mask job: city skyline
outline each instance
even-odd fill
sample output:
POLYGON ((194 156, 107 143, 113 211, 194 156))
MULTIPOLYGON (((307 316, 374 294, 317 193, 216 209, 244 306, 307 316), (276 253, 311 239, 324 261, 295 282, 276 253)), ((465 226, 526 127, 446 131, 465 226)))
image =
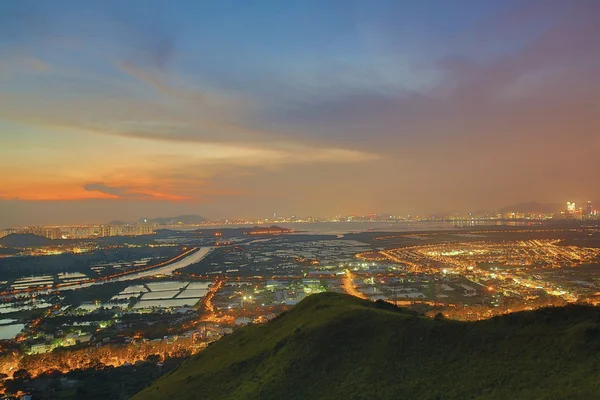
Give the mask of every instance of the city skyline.
POLYGON ((285 215, 364 215, 375 212, 426 214, 489 210, 533 200, 562 204, 569 198, 585 209, 587 201, 600 199, 600 189, 589 184, 597 179, 599 140, 596 119, 600 77, 598 1, 546 1, 426 2, 362 1, 305 2, 294 5, 265 1, 244 5, 219 2, 129 2, 21 1, 0 4, 0 167, 3 171, 0 189, 0 226, 92 223, 168 215, 199 214, 214 219, 285 215))
MULTIPOLYGON (((441 212, 404 213, 400 212, 370 212, 365 214, 355 213, 311 214, 294 212, 286 213, 273 212, 262 215, 250 215, 242 216, 231 213, 224 216, 215 217, 190 210, 191 214, 184 214, 178 209, 170 216, 155 214, 143 214, 134 211, 132 214, 110 215, 106 218, 97 215, 92 211, 84 217, 72 219, 60 220, 49 218, 45 215, 30 216, 30 223, 15 223, 8 225, 4 219, 4 225, 0 224, 0 230, 21 227, 46 227, 118 225, 145 224, 144 220, 174 218, 185 216, 200 217, 204 218, 206 223, 225 222, 236 224, 279 222, 292 222, 296 220, 300 222, 314 222, 337 221, 341 218, 352 217, 364 218, 369 216, 380 217, 387 217, 395 219, 453 219, 470 216, 475 218, 490 217, 509 218, 509 214, 514 213, 513 218, 527 218, 535 216, 544 217, 559 217, 563 213, 565 217, 579 212, 580 216, 596 215, 600 212, 597 206, 600 201, 588 201, 552 203, 525 202, 494 209, 460 210, 441 212)), ((165 225, 160 223, 148 222, 155 225, 165 225)))
POLYGON ((95 238, 113 236, 134 236, 155 234, 155 228, 161 227, 178 226, 211 227, 216 228, 228 226, 259 225, 275 225, 283 223, 322 223, 341 222, 356 223, 439 221, 484 221, 529 220, 534 221, 561 220, 600 221, 600 210, 594 205, 599 204, 589 200, 578 207, 576 202, 567 201, 563 206, 556 204, 543 204, 534 202, 524 203, 506 207, 500 210, 441 214, 422 214, 370 213, 366 215, 354 214, 321 216, 296 214, 284 215, 273 212, 272 217, 232 218, 208 218, 198 215, 182 215, 167 217, 144 216, 135 220, 113 220, 109 222, 92 222, 72 224, 33 224, 0 228, 0 238, 13 234, 32 234, 52 239, 95 238))

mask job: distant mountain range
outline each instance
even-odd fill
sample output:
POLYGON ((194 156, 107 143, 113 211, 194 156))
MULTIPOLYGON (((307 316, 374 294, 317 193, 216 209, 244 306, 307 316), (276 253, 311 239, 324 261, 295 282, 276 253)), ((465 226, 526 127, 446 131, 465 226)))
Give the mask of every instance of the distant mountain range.
POLYGON ((503 213, 511 212, 526 213, 541 213, 543 214, 559 212, 565 207, 560 203, 542 203, 531 201, 532 202, 527 202, 516 204, 499 209, 498 212, 503 213))
POLYGON ((142 218, 137 222, 142 223, 146 223, 160 225, 172 225, 185 224, 183 225, 198 224, 207 222, 207 219, 201 216, 197 215, 182 215, 174 217, 161 217, 149 219, 142 218))

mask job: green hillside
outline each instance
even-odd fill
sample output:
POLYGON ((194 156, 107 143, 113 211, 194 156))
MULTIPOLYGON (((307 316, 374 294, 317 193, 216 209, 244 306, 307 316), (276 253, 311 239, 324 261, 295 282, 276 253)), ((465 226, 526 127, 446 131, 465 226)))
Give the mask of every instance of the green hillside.
POLYGON ((177 370, 161 378, 133 398, 141 400, 164 399, 288 399, 585 399, 600 398, 600 314, 596 307, 573 306, 513 314, 475 323, 465 323, 440 319, 429 319, 382 302, 373 303, 341 294, 326 293, 308 297, 293 309, 268 324, 244 328, 222 339, 185 363, 177 370))

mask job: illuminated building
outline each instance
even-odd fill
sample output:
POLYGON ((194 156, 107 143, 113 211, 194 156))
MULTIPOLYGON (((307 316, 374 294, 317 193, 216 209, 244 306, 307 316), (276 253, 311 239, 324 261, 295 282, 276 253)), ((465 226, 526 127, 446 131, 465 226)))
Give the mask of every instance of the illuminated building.
POLYGON ((5 230, 0 230, 0 238, 7 236, 11 234, 17 233, 17 230, 13 229, 3 229, 5 230))
POLYGON ((58 227, 51 227, 35 226, 30 227, 26 227, 18 229, 8 229, 0 233, 0 237, 5 236, 9 234, 31 234, 48 238, 49 239, 60 239, 62 236, 62 230, 58 227))
POLYGON ((586 213, 587 215, 591 215, 593 214, 593 210, 592 203, 593 202, 589 201, 587 203, 586 213))
POLYGON ((567 212, 568 214, 572 214, 576 211, 576 207, 575 203, 567 202, 567 212))
POLYGON ((149 235, 154 234, 154 227, 149 224, 127 224, 125 225, 101 225, 79 226, 64 226, 60 227, 52 226, 39 226, 25 227, 5 229, 0 231, 0 238, 12 234, 31 234, 48 238, 49 239, 83 239, 100 237, 121 236, 128 236, 149 235))

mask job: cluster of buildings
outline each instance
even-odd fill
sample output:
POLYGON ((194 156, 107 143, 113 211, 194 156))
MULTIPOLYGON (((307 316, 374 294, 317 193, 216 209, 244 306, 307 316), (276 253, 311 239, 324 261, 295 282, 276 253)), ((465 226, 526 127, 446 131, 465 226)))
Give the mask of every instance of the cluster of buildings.
POLYGON ((95 225, 56 226, 35 226, 11 228, 0 230, 0 238, 13 234, 32 234, 50 239, 89 239, 101 237, 122 236, 130 236, 149 235, 154 234, 154 226, 150 224, 138 223, 133 224, 117 224, 95 225))
POLYGON ((561 213, 560 217, 568 219, 576 219, 580 220, 591 219, 595 219, 600 218, 600 211, 594 209, 592 202, 588 201, 585 207, 577 207, 575 202, 567 202, 566 209, 561 213))
POLYGON ((353 240, 321 240, 299 241, 290 240, 285 237, 255 239, 223 251, 219 257, 208 261, 204 272, 210 274, 220 274, 250 276, 254 275, 269 276, 276 274, 299 274, 305 266, 314 265, 332 265, 352 261, 356 253, 369 250, 369 246, 353 240))
POLYGON ((48 238, 49 239, 62 239, 62 231, 60 227, 32 226, 34 227, 29 227, 11 228, 0 230, 0 238, 13 234, 31 234, 48 238))
MULTIPOLYGON (((583 206, 577 206, 575 202, 567 202, 565 210, 558 212, 516 212, 488 213, 477 215, 470 213, 441 216, 395 215, 384 214, 352 215, 340 215, 332 217, 314 217, 280 216, 273 212, 273 218, 257 219, 232 219, 208 221, 191 225, 195 226, 260 225, 268 223, 320 223, 343 222, 407 222, 430 221, 464 221, 509 220, 513 219, 524 220, 572 219, 577 220, 587 220, 600 219, 600 210, 594 208, 590 200, 583 206)), ((85 225, 65 226, 36 226, 12 228, 0 230, 0 238, 12 234, 32 234, 52 239, 82 239, 117 236, 128 236, 149 235, 155 232, 155 225, 148 223, 85 225)), ((258 232, 255 234, 276 233, 274 232, 258 232)))
POLYGON ((68 333, 63 335, 61 330, 56 334, 48 334, 36 337, 37 341, 29 347, 29 354, 44 354, 50 352, 54 349, 60 347, 68 347, 90 342, 93 336, 89 333, 86 333, 79 330, 79 331, 68 333))
POLYGON ((588 201, 585 207, 576 207, 574 202, 567 202, 567 209, 561 212, 527 211, 528 212, 519 211, 480 213, 455 213, 448 215, 431 215, 427 214, 419 215, 396 215, 373 213, 365 215, 340 215, 324 217, 318 216, 299 217, 295 215, 287 216, 281 216, 274 212, 272 218, 256 219, 244 219, 207 221, 204 225, 243 225, 254 224, 259 225, 267 223, 331 223, 338 222, 373 223, 417 222, 436 221, 504 220, 517 219, 537 220, 560 219, 570 218, 575 219, 591 219, 600 218, 600 210, 593 209, 592 202, 588 201))
POLYGON ((479 241, 422 245, 397 249, 384 252, 390 259, 402 265, 406 266, 406 270, 414 274, 435 275, 441 273, 441 277, 454 276, 465 280, 464 283, 477 289, 476 293, 486 295, 501 295, 506 298, 513 297, 528 299, 552 296, 561 298, 566 301, 575 301, 580 298, 593 294, 599 287, 595 277, 590 278, 587 268, 572 268, 578 266, 598 263, 600 259, 600 249, 591 247, 567 246, 559 245, 560 240, 528 240, 524 241, 490 242, 479 241), (571 268, 568 275, 564 273, 565 268, 571 268))
POLYGON ((582 206, 577 206, 575 202, 568 201, 566 205, 565 209, 559 212, 509 212, 497 213, 495 217, 499 219, 542 220, 558 219, 561 220, 569 219, 574 220, 591 220, 600 218, 600 211, 593 207, 592 201, 587 201, 584 207, 582 206))
MULTIPOLYGON (((52 307, 43 318, 29 322, 16 344, 28 354, 47 354, 39 359, 69 353, 69 368, 79 368, 91 352, 106 364, 117 365, 132 363, 151 354, 170 355, 178 349, 195 353, 212 341, 242 325, 266 322, 311 295, 322 292, 343 292, 372 301, 381 300, 436 315, 440 312, 449 318, 472 320, 487 318, 504 313, 575 302, 600 302, 600 279, 595 272, 600 260, 600 248, 586 245, 592 227, 581 233, 576 245, 568 245, 560 231, 533 229, 522 231, 507 230, 407 233, 391 237, 399 246, 369 245, 359 241, 339 238, 318 239, 314 236, 280 235, 257 238, 241 233, 227 245, 216 248, 189 271, 183 270, 171 278, 160 276, 146 277, 122 286, 107 286, 102 300, 78 302, 67 296, 26 294, 23 298, 6 304, 6 313, 25 309, 26 299, 35 298, 39 309, 52 307), (52 352, 54 348, 75 346, 67 352, 52 352), (60 325, 51 319, 62 316, 60 325), (521 232, 526 236, 512 236, 521 232)), ((51 282, 84 280, 86 275, 62 273, 19 278, 14 284, 24 288, 51 282)), ((106 230, 107 235, 126 233, 106 230)), ((116 268, 107 264, 94 267, 116 268)), ((141 265, 149 259, 134 261, 141 265)), ((574 213, 580 209, 570 205, 574 213)))

